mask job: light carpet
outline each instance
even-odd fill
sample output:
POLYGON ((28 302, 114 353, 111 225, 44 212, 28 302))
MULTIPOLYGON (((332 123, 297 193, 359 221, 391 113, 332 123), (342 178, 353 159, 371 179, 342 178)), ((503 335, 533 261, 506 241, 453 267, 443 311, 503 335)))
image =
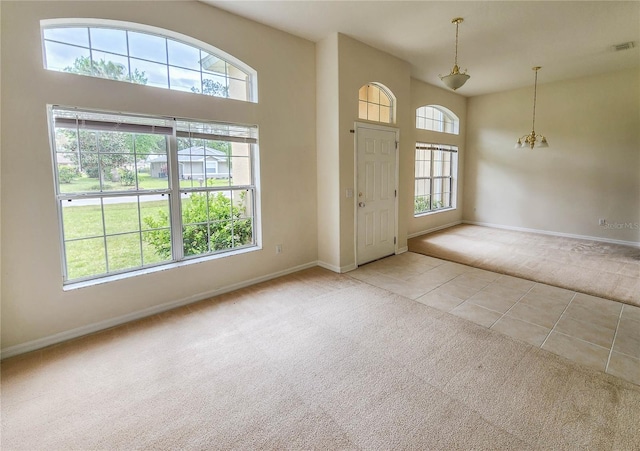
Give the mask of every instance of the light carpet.
POLYGON ((5 360, 2 364, 2 449, 367 449, 518 449, 640 449, 640 387, 571 362, 501 334, 350 277, 314 268, 43 350, 5 360))
POLYGON ((491 271, 527 279, 633 305, 640 306, 640 249, 630 246, 493 228, 473 225, 460 225, 409 239, 408 246, 411 251, 491 271))

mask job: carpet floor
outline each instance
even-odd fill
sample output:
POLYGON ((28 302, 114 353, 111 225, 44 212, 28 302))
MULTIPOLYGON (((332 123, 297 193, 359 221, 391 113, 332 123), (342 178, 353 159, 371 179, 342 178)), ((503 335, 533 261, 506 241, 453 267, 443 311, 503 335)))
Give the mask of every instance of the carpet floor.
POLYGON ((412 238, 407 242, 410 251, 491 271, 531 280, 603 298, 614 300, 640 307, 640 249, 635 247, 584 240, 470 225, 458 225, 441 231, 412 238))
POLYGON ((598 372, 486 328, 351 277, 316 268, 294 274, 2 362, 2 449, 395 449, 640 449, 640 387, 607 374, 598 372))

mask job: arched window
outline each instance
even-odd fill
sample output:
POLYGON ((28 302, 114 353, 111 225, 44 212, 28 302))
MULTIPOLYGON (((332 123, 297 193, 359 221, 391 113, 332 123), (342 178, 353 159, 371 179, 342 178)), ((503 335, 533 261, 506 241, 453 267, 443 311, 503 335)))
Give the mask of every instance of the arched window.
POLYGON ((416 113, 416 128, 459 135, 459 119, 453 112, 443 106, 435 105, 428 105, 417 108, 416 113))
POLYGON ((359 88, 359 118, 371 121, 387 123, 391 123, 395 122, 394 113, 394 95, 385 87, 378 83, 369 83, 359 88))
POLYGON ((72 73, 200 94, 246 101, 257 102, 257 72, 236 58, 212 46, 184 35, 151 26, 119 21, 88 19, 54 19, 41 21, 45 69, 72 73))

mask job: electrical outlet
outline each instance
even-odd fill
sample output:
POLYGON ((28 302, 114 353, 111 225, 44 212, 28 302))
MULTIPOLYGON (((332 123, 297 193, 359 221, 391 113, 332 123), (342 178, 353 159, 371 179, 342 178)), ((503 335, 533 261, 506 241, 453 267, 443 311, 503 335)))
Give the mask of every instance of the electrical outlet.
POLYGON ((282 244, 277 244, 276 247, 276 254, 278 254, 282 253, 282 244))
POLYGON ((601 219, 603 218, 599 219, 599 225, 602 226, 606 225, 606 219, 601 219))

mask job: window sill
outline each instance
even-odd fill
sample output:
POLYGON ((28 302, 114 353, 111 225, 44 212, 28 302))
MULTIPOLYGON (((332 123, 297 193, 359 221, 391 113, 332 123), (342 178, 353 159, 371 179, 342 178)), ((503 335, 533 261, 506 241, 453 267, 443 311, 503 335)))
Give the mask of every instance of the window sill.
POLYGON ((110 275, 89 280, 85 280, 76 282, 72 281, 62 285, 63 291, 71 291, 117 281, 154 273, 206 262, 248 253, 261 250, 262 247, 258 245, 227 252, 196 258, 185 260, 178 262, 173 262, 156 266, 141 269, 128 272, 110 275))
POLYGON ((456 210, 455 206, 450 208, 445 208, 432 211, 425 212, 416 214, 414 214, 414 218, 418 218, 426 216, 428 216, 440 213, 452 211, 456 210))

